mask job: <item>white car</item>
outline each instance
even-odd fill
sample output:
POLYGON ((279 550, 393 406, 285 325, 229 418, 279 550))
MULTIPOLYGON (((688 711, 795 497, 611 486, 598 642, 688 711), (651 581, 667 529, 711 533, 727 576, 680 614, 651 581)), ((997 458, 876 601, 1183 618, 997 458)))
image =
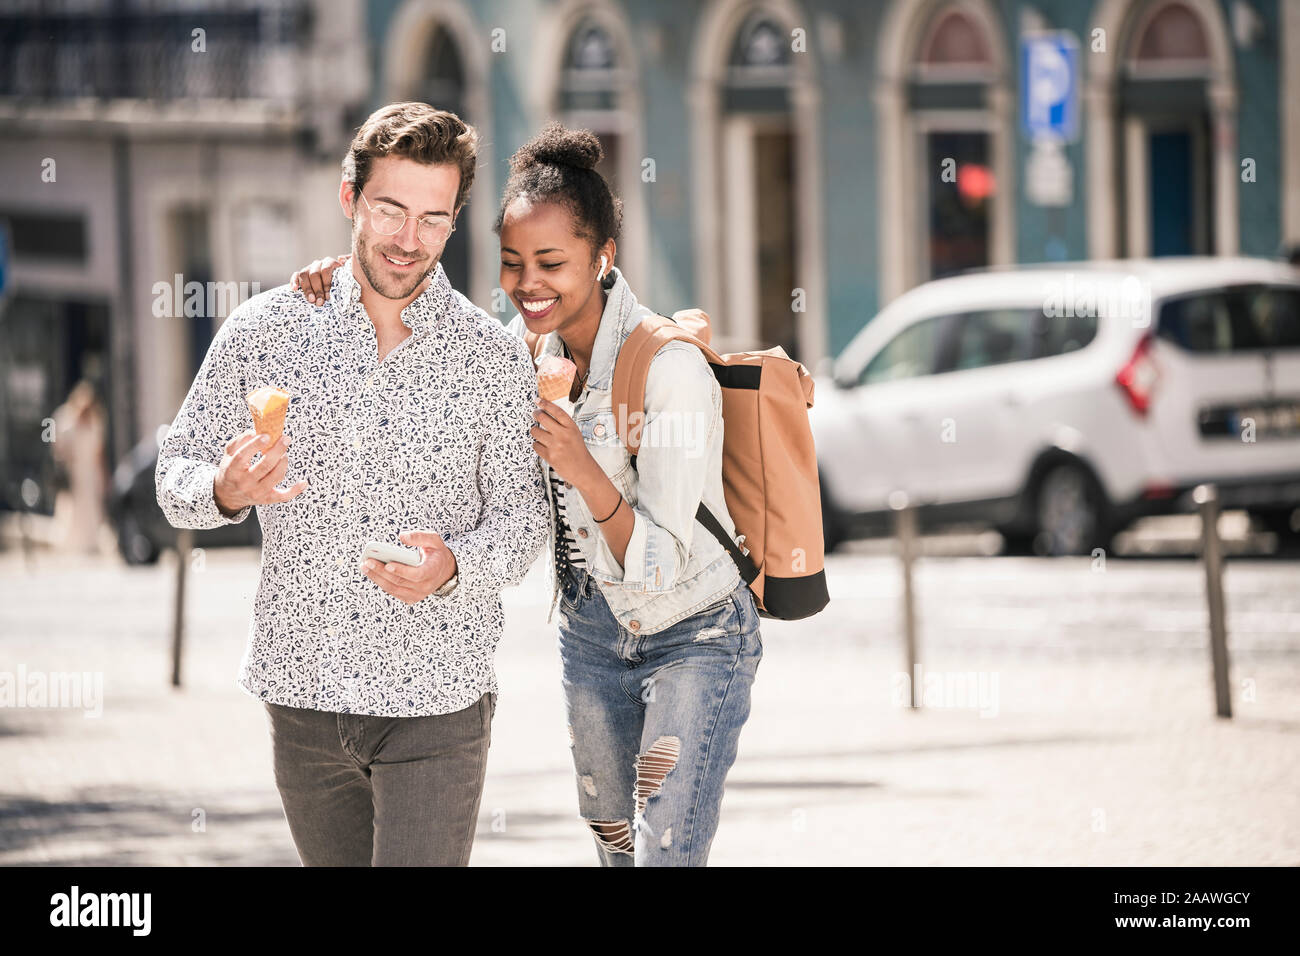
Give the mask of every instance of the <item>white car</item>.
POLYGON ((1280 262, 1242 258, 1169 258, 1156 260, 1066 263, 979 272, 927 283, 897 298, 858 334, 834 364, 834 381, 818 380, 812 423, 820 467, 827 550, 844 538, 884 530, 893 506, 912 504, 924 528, 976 522, 1002 531, 1010 551, 1076 555, 1107 546, 1112 535, 1139 516, 1191 509, 1190 490, 1203 481, 1217 483, 1224 508, 1244 508, 1285 539, 1295 536, 1294 511, 1300 504, 1300 271, 1280 262))

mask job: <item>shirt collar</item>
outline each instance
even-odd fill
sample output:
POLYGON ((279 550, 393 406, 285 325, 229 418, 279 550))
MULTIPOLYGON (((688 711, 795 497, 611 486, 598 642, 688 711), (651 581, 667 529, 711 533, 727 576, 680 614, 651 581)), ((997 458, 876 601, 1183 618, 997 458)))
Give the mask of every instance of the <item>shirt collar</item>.
POLYGON ((589 386, 605 390, 611 389, 614 367, 621 345, 628 332, 625 327, 629 318, 637 309, 637 302, 621 272, 617 267, 610 267, 615 280, 608 292, 605 307, 593 346, 588 381, 589 386))
MULTIPOLYGON (((454 299, 453 290, 440 261, 436 266, 425 290, 401 311, 401 321, 415 333, 437 324, 439 320, 451 313, 454 299)), ((330 293, 330 298, 335 307, 345 312, 360 302, 361 286, 352 271, 352 263, 350 261, 334 272, 330 293)))

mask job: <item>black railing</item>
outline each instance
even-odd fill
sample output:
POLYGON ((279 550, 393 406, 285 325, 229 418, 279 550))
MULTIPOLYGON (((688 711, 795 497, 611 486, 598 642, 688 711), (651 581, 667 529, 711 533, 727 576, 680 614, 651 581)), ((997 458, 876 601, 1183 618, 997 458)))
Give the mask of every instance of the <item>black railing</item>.
POLYGON ((60 100, 83 97, 158 100, 185 98, 278 98, 284 91, 268 89, 260 82, 266 57, 304 46, 310 29, 309 10, 303 2, 293 2, 260 10, 208 10, 149 12, 124 9, 109 13, 66 15, 54 14, 0 15, 0 96, 36 100, 60 100), (202 30, 200 45, 193 31, 202 30))

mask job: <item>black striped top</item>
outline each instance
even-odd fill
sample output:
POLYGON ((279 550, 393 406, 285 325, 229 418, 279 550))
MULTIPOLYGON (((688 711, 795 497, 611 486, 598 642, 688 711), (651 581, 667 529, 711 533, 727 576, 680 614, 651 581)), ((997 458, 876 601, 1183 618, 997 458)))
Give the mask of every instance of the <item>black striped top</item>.
POLYGON ((551 469, 550 476, 551 488, 554 501, 555 525, 555 557, 557 576, 561 576, 571 567, 585 569, 585 559, 576 545, 566 517, 565 496, 567 490, 555 471, 551 469))
MULTIPOLYGON (((569 567, 585 569, 585 559, 578 548, 567 520, 565 500, 567 490, 564 483, 552 468, 549 475, 554 504, 555 529, 555 557, 557 576, 561 576, 569 567)), ((565 358, 572 358, 567 346, 562 342, 562 353, 565 358)))

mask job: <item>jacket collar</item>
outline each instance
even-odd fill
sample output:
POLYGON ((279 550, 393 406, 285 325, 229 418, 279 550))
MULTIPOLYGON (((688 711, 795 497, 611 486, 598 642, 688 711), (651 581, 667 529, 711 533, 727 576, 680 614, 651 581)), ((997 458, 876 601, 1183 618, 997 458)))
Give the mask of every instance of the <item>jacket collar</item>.
MULTIPOLYGON (((454 291, 446 275, 441 262, 436 265, 427 288, 403 309, 400 315, 403 324, 416 333, 436 324, 453 311, 454 291)), ((361 287, 352 270, 352 259, 345 266, 334 271, 330 294, 331 300, 336 307, 345 313, 360 302, 361 287)))
MULTIPOLYGON (((614 283, 608 291, 605 307, 594 343, 586 387, 608 391, 611 387, 615 361, 623 342, 648 311, 640 306, 618 267, 611 267, 610 272, 614 277, 614 283)), ((553 332, 548 334, 542 348, 540 357, 563 354, 563 345, 557 333, 553 332)))

